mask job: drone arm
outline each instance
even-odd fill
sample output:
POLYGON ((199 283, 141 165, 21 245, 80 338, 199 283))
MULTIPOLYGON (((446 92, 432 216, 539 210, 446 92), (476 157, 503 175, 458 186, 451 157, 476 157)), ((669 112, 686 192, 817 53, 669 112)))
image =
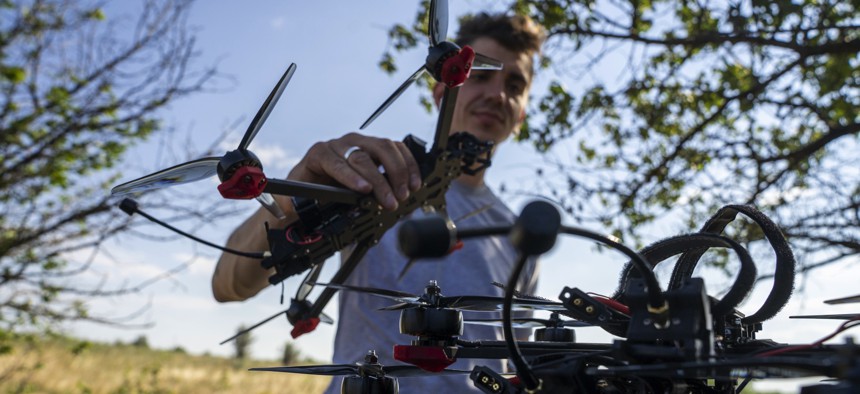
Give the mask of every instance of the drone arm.
MULTIPOLYGON (((357 244, 341 267, 334 276, 330 279, 330 283, 337 284, 343 284, 373 244, 370 239, 365 239, 357 244)), ((326 287, 317 299, 313 304, 310 312, 310 316, 318 316, 337 291, 337 289, 330 287, 326 287)))
POLYGON ((294 196, 348 204, 357 204, 363 196, 351 190, 335 187, 290 180, 269 179, 264 191, 270 193, 283 196, 294 196))
POLYGON ((445 87, 444 92, 441 99, 439 116, 435 133, 435 138, 431 150, 435 150, 440 151, 445 149, 448 145, 448 137, 451 131, 451 127, 458 94, 460 87, 445 87))

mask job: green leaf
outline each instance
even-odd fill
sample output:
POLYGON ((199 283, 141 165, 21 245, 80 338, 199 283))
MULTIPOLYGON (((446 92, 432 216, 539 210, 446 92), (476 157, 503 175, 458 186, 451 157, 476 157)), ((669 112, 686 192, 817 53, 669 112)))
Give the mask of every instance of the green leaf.
POLYGON ((26 72, 23 68, 19 67, 11 66, 0 66, 0 75, 4 79, 15 84, 18 84, 24 82, 26 78, 26 72))

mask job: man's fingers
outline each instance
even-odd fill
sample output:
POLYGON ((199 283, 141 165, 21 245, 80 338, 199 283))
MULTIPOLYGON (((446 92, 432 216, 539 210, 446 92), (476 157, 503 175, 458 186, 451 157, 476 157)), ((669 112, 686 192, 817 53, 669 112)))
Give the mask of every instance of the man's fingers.
POLYGON ((413 192, 418 190, 421 186, 422 180, 420 170, 416 160, 404 143, 400 142, 396 142, 395 145, 400 151, 403 157, 407 167, 410 188, 413 192))
POLYGON ((389 182, 379 171, 377 163, 371 152, 363 150, 359 150, 351 154, 346 162, 367 181, 371 184, 375 197, 384 208, 391 210, 397 209, 398 204, 397 199, 389 182))
POLYGON ((410 175, 406 160, 395 142, 385 139, 375 139, 372 143, 363 148, 375 162, 381 164, 390 186, 398 200, 402 201, 408 198, 409 194, 409 179, 410 175))
POLYGON ((298 167, 304 166, 309 174, 300 174, 294 179, 302 181, 329 184, 331 180, 349 189, 363 193, 369 193, 373 186, 358 172, 351 167, 342 156, 344 152, 337 150, 337 144, 334 144, 330 141, 317 143, 310 149, 303 160, 299 163, 298 167))
POLYGON ((383 207, 390 210, 396 209, 399 201, 405 201, 411 192, 420 188, 421 180, 419 167, 411 153, 403 143, 381 138, 371 137, 355 133, 350 133, 340 138, 315 144, 291 174, 291 178, 304 181, 322 183, 338 183, 347 188, 363 193, 372 193, 383 207))

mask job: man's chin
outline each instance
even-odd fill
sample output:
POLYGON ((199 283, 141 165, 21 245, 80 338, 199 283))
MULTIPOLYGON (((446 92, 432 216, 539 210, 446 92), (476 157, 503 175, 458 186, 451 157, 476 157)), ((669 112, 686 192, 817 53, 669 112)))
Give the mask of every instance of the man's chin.
POLYGON ((471 134, 477 138, 483 141, 495 140, 497 135, 501 135, 496 131, 497 127, 487 127, 487 125, 477 124, 470 124, 460 128, 452 127, 451 131, 454 132, 465 131, 471 134))
POLYGON ((478 129, 478 131, 472 133, 475 137, 484 142, 491 141, 497 144, 500 142, 500 137, 503 133, 496 131, 488 130, 484 130, 478 129))

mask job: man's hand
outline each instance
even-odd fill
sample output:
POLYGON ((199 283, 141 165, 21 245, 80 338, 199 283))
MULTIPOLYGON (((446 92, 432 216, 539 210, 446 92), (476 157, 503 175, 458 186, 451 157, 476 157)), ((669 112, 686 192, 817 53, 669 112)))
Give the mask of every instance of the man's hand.
POLYGON ((422 184, 418 165, 411 153, 403 143, 381 138, 367 136, 356 133, 348 133, 342 137, 313 145, 303 158, 289 174, 288 179, 319 184, 338 185, 362 193, 373 193, 384 209, 395 210, 398 206, 398 201, 405 201, 411 192, 418 190, 422 184), (353 151, 348 156, 344 156, 349 150, 353 151), (350 149, 357 146, 358 150, 350 149))

